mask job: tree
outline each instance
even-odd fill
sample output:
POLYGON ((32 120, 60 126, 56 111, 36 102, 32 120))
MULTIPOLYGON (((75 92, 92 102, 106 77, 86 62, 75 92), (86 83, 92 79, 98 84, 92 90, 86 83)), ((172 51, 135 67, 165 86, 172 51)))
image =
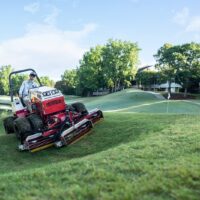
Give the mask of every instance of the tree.
POLYGON ((138 43, 127 42, 129 41, 114 40, 110 39, 103 49, 103 65, 106 77, 108 87, 112 88, 115 92, 117 88, 130 86, 131 82, 134 78, 136 74, 137 71, 136 66, 138 63, 138 53, 140 49, 139 48, 137 44, 138 43))
MULTIPOLYGON (((186 44, 173 46, 169 44, 165 44, 164 46, 160 48, 155 56, 157 59, 157 68, 161 70, 162 72, 166 74, 169 84, 169 89, 171 84, 172 79, 176 79, 179 84, 181 84, 184 89, 184 96, 188 95, 187 94, 188 89, 191 85, 191 80, 195 80, 200 78, 200 44, 192 42, 193 43, 188 43, 186 44)), ((171 92, 170 89, 169 92, 171 92)))
POLYGON ((175 76, 176 72, 176 69, 174 65, 174 58, 173 54, 174 52, 172 48, 174 46, 171 44, 166 43, 158 50, 156 55, 153 56, 155 57, 157 62, 156 67, 157 69, 161 70, 164 75, 165 73, 168 83, 168 93, 172 94, 171 93, 171 85, 172 81, 175 76))
POLYGON ((130 86, 131 82, 134 78, 136 73, 136 66, 138 63, 138 55, 139 49, 137 44, 130 42, 118 40, 114 40, 110 39, 106 45, 101 46, 97 46, 84 54, 83 58, 80 62, 80 67, 78 71, 79 86, 82 90, 82 93, 87 95, 91 93, 100 89, 110 88, 112 92, 122 88, 130 86))
POLYGON ((62 83, 60 82, 56 85, 63 86, 66 82, 66 86, 76 85, 76 93, 86 96, 91 95, 93 91, 98 91, 106 89, 111 89, 111 91, 115 91, 119 88, 129 87, 136 74, 136 66, 138 63, 138 54, 139 50, 137 43, 127 42, 129 41, 113 40, 109 40, 106 45, 98 45, 94 48, 90 48, 90 50, 84 54, 82 59, 80 61, 80 65, 77 69, 75 79, 71 73, 72 72, 66 71, 62 77, 62 83), (76 84, 70 84, 76 79, 76 84))
POLYGON ((53 80, 52 80, 47 76, 42 76, 41 75, 40 80, 42 84, 42 85, 52 87, 54 87, 55 83, 53 80))
POLYGON ((59 84, 61 88, 61 91, 63 91, 63 93, 68 94, 76 94, 77 80, 77 70, 73 69, 71 70, 65 70, 64 74, 62 75, 61 76, 61 82, 59 84))
POLYGON ((136 79, 137 83, 141 85, 141 87, 142 85, 144 89, 149 89, 149 90, 151 89, 151 85, 155 85, 157 83, 157 79, 159 75, 158 75, 159 73, 155 71, 149 70, 145 70, 143 71, 139 71, 136 75, 136 79))
POLYGON ((96 91, 102 88, 106 87, 105 76, 104 78, 105 73, 103 70, 103 62, 102 57, 103 47, 99 45, 94 48, 91 48, 90 51, 86 52, 83 56, 83 58, 80 62, 80 67, 79 67, 77 75, 78 79, 78 86, 82 95, 89 95, 94 91, 96 91))
POLYGON ((12 71, 12 67, 9 65, 7 66, 2 66, 0 69, 0 94, 3 95, 9 95, 9 75, 12 71))
POLYGON ((174 65, 176 69, 176 76, 179 83, 180 84, 181 84, 184 89, 184 96, 187 96, 187 93, 188 89, 192 84, 191 80, 200 79, 200 44, 192 42, 193 43, 188 43, 181 45, 176 46, 173 48, 174 54, 174 65))

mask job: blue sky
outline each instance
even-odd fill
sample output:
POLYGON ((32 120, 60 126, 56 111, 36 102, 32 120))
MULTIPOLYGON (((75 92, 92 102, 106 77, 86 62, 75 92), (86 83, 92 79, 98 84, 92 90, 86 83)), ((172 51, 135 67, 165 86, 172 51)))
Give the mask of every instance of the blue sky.
POLYGON ((127 40, 138 43, 139 47, 142 49, 140 53, 140 66, 155 63, 153 56, 156 53, 157 49, 167 42, 175 44, 179 44, 193 41, 200 42, 200 1, 196 0, 112 0, 30 0, 6 0, 8 1, 0 0, 0 25, 1 29, 0 36, 0 66, 10 64, 16 69, 31 67, 35 68, 41 75, 48 75, 55 80, 59 79, 65 69, 75 68, 84 52, 88 50, 89 48, 98 44, 105 44, 109 38, 127 40))

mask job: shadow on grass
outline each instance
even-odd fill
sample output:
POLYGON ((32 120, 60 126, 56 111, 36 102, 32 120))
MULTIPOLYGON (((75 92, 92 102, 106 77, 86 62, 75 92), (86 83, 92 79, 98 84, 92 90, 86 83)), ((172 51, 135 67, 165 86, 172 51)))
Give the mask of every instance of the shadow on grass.
MULTIPOLYGON (((16 150, 17 145, 17 141, 14 135, 0 135, 0 158, 1 162, 0 169, 0 174, 24 170, 27 170, 33 168, 41 167, 45 165, 82 157, 92 154, 98 153, 128 142, 141 140, 148 136, 148 134, 154 133, 163 130, 168 125, 166 122, 166 116, 162 115, 136 115, 132 114, 116 113, 110 113, 105 115, 105 120, 95 126, 94 130, 88 135, 81 140, 74 144, 60 149, 57 149, 53 147, 36 153, 24 152, 20 152, 16 150)), ((174 118, 171 118, 170 122, 174 122, 174 118)))

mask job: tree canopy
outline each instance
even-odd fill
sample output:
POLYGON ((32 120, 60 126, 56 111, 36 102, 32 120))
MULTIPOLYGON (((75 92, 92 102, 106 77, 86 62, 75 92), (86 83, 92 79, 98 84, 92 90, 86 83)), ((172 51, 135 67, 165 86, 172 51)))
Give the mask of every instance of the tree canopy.
POLYGON ((0 94, 4 95, 8 95, 9 93, 9 75, 12 71, 12 67, 9 65, 7 66, 2 66, 0 69, 0 94))
POLYGON ((110 39, 105 45, 98 45, 92 48, 84 54, 82 58, 79 63, 79 65, 76 70, 66 70, 61 77, 61 81, 56 83, 56 87, 61 89, 65 94, 69 94, 73 93, 73 88, 75 94, 87 96, 92 94, 92 92, 98 91, 109 90, 113 92, 120 89, 130 86, 135 77, 137 69, 137 65, 139 61, 138 54, 140 50, 137 43, 133 43, 128 41, 114 40, 110 39))
POLYGON ((139 48, 137 44, 138 43, 127 42, 129 41, 113 40, 109 40, 108 42, 103 49, 102 55, 103 67, 104 71, 106 75, 106 82, 108 87, 112 88, 115 92, 117 88, 130 86, 131 82, 135 77, 137 70, 137 65, 139 60, 138 55, 140 49, 139 48))
POLYGON ((43 85, 51 87, 54 87, 55 83, 53 80, 52 80, 47 76, 42 76, 41 75, 40 80, 42 84, 43 85))
POLYGON ((60 89, 63 93, 73 95, 71 94, 76 94, 77 82, 78 81, 77 76, 77 71, 76 69, 72 69, 70 70, 65 70, 64 74, 62 75, 61 76, 61 81, 58 81, 55 86, 56 88, 60 89))
POLYGON ((166 74, 165 75, 169 84, 168 91, 170 94, 171 92, 171 86, 172 78, 176 77, 175 76, 175 72, 176 70, 174 66, 173 49, 173 45, 168 43, 166 43, 158 50, 156 55, 153 56, 155 57, 157 62, 156 67, 158 69, 164 73, 162 74, 166 74))
POLYGON ((176 79, 179 84, 181 84, 185 91, 185 96, 187 95, 187 91, 191 84, 191 79, 199 79, 200 77, 200 44, 192 42, 193 43, 188 43, 181 45, 177 45, 165 44, 160 48, 155 56, 155 57, 157 61, 157 68, 163 72, 166 76, 169 83, 169 92, 172 92, 170 91, 170 87, 172 80, 172 79, 176 79))
POLYGON ((62 76, 62 80, 56 83, 56 87, 60 88, 65 87, 64 92, 68 94, 72 92, 71 88, 76 88, 76 94, 83 95, 91 95, 95 91, 99 91, 106 90, 115 91, 131 85, 131 81, 134 80, 137 69, 136 68, 139 61, 138 54, 140 50, 137 43, 133 43, 128 41, 114 40, 110 39, 105 45, 98 45, 92 48, 84 54, 81 60, 79 65, 76 70, 66 70, 62 76))

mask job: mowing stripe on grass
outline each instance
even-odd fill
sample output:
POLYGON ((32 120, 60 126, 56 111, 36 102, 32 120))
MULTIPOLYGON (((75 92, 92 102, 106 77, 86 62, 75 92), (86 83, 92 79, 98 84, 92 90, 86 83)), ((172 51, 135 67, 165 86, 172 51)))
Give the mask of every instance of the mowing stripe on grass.
MULTIPOLYGON (((151 103, 146 103, 138 105, 128 107, 120 109, 113 110, 103 111, 106 112, 119 112, 128 113, 128 112, 132 113, 134 112, 133 109, 144 108, 144 107, 153 106, 157 104, 168 103, 170 105, 172 103, 187 103, 192 104, 198 106, 200 106, 200 103, 198 103, 186 100, 173 100, 167 101, 169 100, 165 100, 163 101, 159 101, 151 103)), ((134 113, 139 113, 137 112, 136 112, 134 113)), ((168 112, 167 110, 166 112, 168 112)))
POLYGON ((150 103, 146 103, 139 105, 135 106, 131 106, 126 108, 113 110, 103 111, 106 112, 117 112, 124 111, 129 109, 140 108, 138 107, 148 106, 161 103, 168 102, 166 101, 157 101, 159 102, 150 103))
POLYGON ((185 102, 193 104, 198 105, 200 106, 200 103, 195 102, 190 100, 182 100, 185 102))

